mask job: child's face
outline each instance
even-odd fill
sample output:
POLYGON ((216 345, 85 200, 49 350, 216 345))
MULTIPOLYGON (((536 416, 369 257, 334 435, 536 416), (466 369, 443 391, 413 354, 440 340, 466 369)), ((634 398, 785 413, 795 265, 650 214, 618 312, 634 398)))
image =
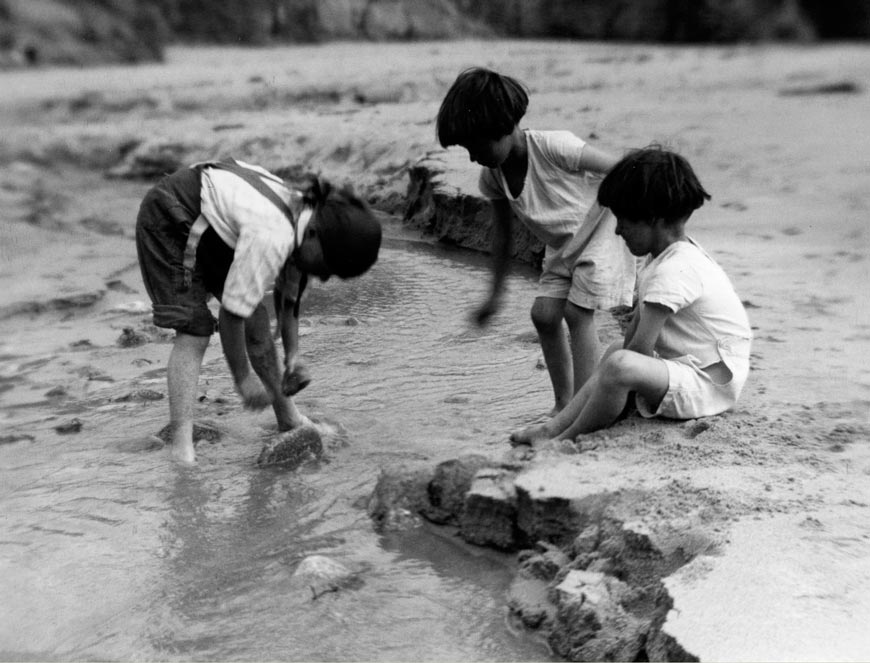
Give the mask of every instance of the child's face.
POLYGON ((470 160, 483 166, 489 168, 497 168, 506 160, 510 152, 512 145, 512 136, 509 134, 497 140, 487 139, 476 140, 463 146, 468 152, 470 160))
POLYGON ((322 281, 327 281, 332 274, 323 256, 322 246, 314 228, 310 226, 306 230, 303 240, 299 246, 294 256, 296 264, 300 270, 317 277, 322 281))
POLYGON ((615 233, 622 238, 631 253, 636 256, 643 256, 653 252, 656 242, 657 234, 655 229, 657 224, 653 222, 631 220, 626 218, 617 217, 617 221, 615 233))

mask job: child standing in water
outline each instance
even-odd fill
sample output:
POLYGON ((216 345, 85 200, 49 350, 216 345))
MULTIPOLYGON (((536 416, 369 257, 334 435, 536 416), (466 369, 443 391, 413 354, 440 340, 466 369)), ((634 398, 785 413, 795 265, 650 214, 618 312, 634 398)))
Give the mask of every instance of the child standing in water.
POLYGON ((724 270, 685 232, 689 216, 709 198, 687 161, 677 154, 653 147, 633 152, 621 160, 604 179, 597 194, 599 203, 610 208, 617 217, 617 233, 635 256, 647 256, 638 278, 638 304, 624 339, 610 348, 594 374, 563 411, 544 424, 532 426, 510 437, 515 444, 531 443, 539 439, 567 439, 611 425, 623 411, 633 393, 638 412, 645 417, 660 416, 675 419, 691 419, 718 414, 734 406, 747 379, 752 331, 744 308, 724 270))
POLYGON ((154 325, 177 330, 167 367, 172 457, 186 463, 194 462, 193 414, 197 382, 205 350, 217 324, 206 303, 211 294, 220 301, 219 329, 223 350, 237 390, 246 408, 262 410, 271 404, 280 430, 292 429, 305 421, 291 397, 308 383, 307 372, 297 357, 299 300, 309 273, 325 281, 333 274, 345 279, 363 274, 377 260, 381 239, 381 227, 364 203, 347 190, 338 190, 321 180, 313 179, 307 191, 299 191, 261 167, 234 161, 200 163, 166 176, 144 196, 137 219, 136 242, 143 282, 153 303, 154 325), (286 358, 281 366, 270 331, 270 319, 262 299, 273 282, 275 306, 286 358))
POLYGON ((500 307, 510 260, 513 220, 515 215, 546 247, 538 295, 530 311, 539 338, 555 396, 554 413, 560 411, 591 375, 598 360, 598 339, 593 317, 594 311, 632 303, 636 263, 622 242, 614 234, 616 220, 610 212, 596 204, 596 192, 602 176, 616 163, 617 158, 588 144, 570 132, 521 129, 518 124, 528 107, 528 93, 519 81, 482 67, 462 71, 445 96, 437 116, 437 136, 442 146, 459 145, 468 151, 470 160, 483 166, 479 180, 480 191, 491 201, 493 210, 492 239, 493 277, 489 296, 476 313, 477 324, 484 324, 500 307))

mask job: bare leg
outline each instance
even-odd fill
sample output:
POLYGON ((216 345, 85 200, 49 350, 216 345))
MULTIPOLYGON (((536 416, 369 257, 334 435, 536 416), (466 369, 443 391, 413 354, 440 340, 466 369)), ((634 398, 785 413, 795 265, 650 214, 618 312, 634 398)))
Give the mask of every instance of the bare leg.
POLYGON ((565 300, 546 297, 537 297, 531 310, 532 320, 536 328, 554 393, 555 403, 553 413, 560 411, 569 401, 573 393, 573 373, 570 348, 563 323, 565 300))
POLYGON ((566 437, 563 433, 573 424, 582 411, 593 387, 596 375, 592 377, 572 398, 567 405, 546 422, 527 427, 510 435, 511 444, 531 444, 536 441, 566 437))
POLYGON ((185 463, 195 463, 195 452, 193 442, 193 414, 197 383, 204 354, 209 342, 209 337, 194 336, 177 332, 167 366, 167 377, 169 397, 171 441, 170 454, 175 460, 185 463))
MULTIPOLYGON (((603 374, 607 373, 612 378, 614 366, 621 367, 626 362, 610 361, 611 356, 617 353, 622 353, 622 341, 616 341, 609 346, 605 352, 598 368, 564 408, 550 420, 542 424, 531 426, 511 434, 511 442, 515 444, 531 444, 536 441, 555 438, 572 439, 578 434, 598 429, 582 430, 593 417, 594 400, 601 398, 603 374)), ((644 375, 648 376, 649 384, 643 391, 654 402, 662 397, 667 389, 668 382, 667 369, 660 360, 629 352, 629 356, 635 358, 644 367, 643 375, 623 374, 621 378, 628 381, 635 379, 639 381, 644 375), (657 366, 664 370, 664 376, 657 370, 657 366)), ((607 397, 616 399, 613 403, 607 403, 614 409, 619 408, 611 415, 609 406, 600 411, 603 419, 608 420, 605 426, 614 421, 622 412, 629 392, 638 388, 630 387, 621 397, 619 393, 612 393, 607 397)))
POLYGON ((272 404, 279 430, 289 430, 304 423, 304 418, 299 411, 292 398, 284 396, 281 388, 282 370, 277 351, 271 334, 269 316, 262 302, 245 322, 245 337, 248 356, 253 369, 272 398, 272 404))
POLYGON ((650 403, 659 403, 668 390, 669 378, 667 366, 662 360, 627 350, 619 350, 609 355, 589 384, 588 396, 584 401, 578 415, 572 424, 562 432, 561 437, 571 439, 582 433, 587 433, 607 427, 616 420, 624 408, 630 392, 637 391, 650 403))
POLYGON ((599 343, 594 321, 594 311, 571 303, 567 301, 565 309, 565 317, 570 333, 570 348, 573 365, 573 380, 574 394, 578 391, 592 375, 598 363, 599 343))

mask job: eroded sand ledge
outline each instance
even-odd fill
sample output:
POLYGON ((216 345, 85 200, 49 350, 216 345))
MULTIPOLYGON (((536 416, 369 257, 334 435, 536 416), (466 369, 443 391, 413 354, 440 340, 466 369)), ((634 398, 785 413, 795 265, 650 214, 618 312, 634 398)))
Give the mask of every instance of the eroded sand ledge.
MULTIPOLYGON (((367 507, 379 531, 402 530, 421 526, 421 518, 453 529, 468 543, 518 552, 518 571, 507 597, 511 616, 518 624, 545 637, 555 654, 569 660, 699 660, 695 654, 688 652, 662 628, 673 603, 662 581, 697 555, 710 552, 716 543, 698 517, 675 523, 668 518, 652 519, 647 516, 666 505, 672 507, 680 487, 664 485, 654 489, 611 489, 589 483, 580 467, 554 457, 534 463, 505 458, 501 462, 481 456, 465 456, 436 465, 385 469, 367 507)), ((683 507, 696 500, 682 492, 683 507)))

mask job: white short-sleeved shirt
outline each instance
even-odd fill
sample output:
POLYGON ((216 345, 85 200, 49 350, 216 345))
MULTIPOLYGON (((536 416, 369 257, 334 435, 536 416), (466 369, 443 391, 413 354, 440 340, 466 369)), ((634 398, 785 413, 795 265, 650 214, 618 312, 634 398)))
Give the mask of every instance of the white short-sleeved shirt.
POLYGON ((582 307, 603 309, 632 303, 635 280, 636 262, 624 243, 615 233, 616 221, 611 212, 597 204, 597 192, 604 175, 586 170, 581 165, 585 141, 568 131, 525 130, 528 155, 528 167, 522 191, 514 197, 500 168, 483 168, 479 178, 479 189, 488 200, 506 199, 515 215, 546 246, 541 281, 542 295, 567 299, 582 307))
MULTIPOLYGON (((303 228, 294 229, 293 224, 277 206, 237 175, 227 170, 204 167, 201 178, 201 213, 222 240, 234 250, 233 261, 224 284, 221 305, 230 312, 244 318, 248 317, 261 301, 295 248, 297 239, 304 232, 303 228)), ((239 165, 255 172, 288 206, 298 219, 302 208, 301 193, 290 188, 279 178, 260 167, 238 161, 239 165)))
POLYGON ((699 369, 725 360, 728 364, 731 357, 723 357, 723 348, 730 352, 737 351, 748 360, 752 332, 746 311, 725 272, 697 243, 690 239, 673 243, 656 257, 650 256, 638 274, 638 302, 660 304, 674 312, 665 322, 655 346, 656 354, 665 359, 691 356, 699 369))
POLYGON ((511 194, 501 168, 482 168, 479 180, 480 191, 487 199, 507 199, 515 213, 534 235, 546 245, 558 249, 574 236, 585 217, 596 201, 597 192, 602 176, 582 169, 580 165, 582 153, 586 143, 569 131, 547 131, 525 130, 528 152, 528 167, 522 191, 515 197, 511 194))

